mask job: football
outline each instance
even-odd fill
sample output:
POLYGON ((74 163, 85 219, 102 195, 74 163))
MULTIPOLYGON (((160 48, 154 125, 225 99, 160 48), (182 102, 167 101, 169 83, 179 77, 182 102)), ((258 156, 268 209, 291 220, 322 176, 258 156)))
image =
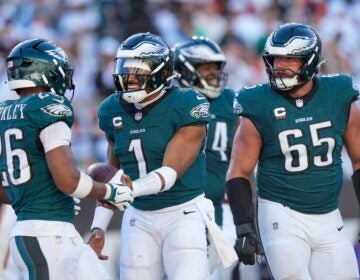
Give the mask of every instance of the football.
POLYGON ((104 183, 108 182, 116 173, 118 170, 117 168, 110 164, 101 162, 97 162, 92 164, 88 167, 86 172, 93 180, 104 183))

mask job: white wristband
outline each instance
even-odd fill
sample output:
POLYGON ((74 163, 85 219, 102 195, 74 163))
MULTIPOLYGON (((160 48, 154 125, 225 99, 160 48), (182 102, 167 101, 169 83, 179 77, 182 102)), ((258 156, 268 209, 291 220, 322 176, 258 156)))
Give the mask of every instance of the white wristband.
POLYGON ((165 182, 165 184, 162 190, 160 191, 165 191, 170 189, 175 183, 177 178, 177 172, 172 168, 166 166, 162 166, 162 167, 155 170, 153 172, 161 174, 165 182))
POLYGON ((147 195, 155 194, 159 192, 169 190, 174 184, 177 178, 177 174, 175 170, 169 167, 163 166, 163 167, 156 169, 142 177, 133 181, 132 183, 133 195, 135 197, 147 195), (164 179, 165 183, 163 187, 160 176, 164 179))
POLYGON ((97 206, 94 214, 93 221, 90 228, 91 230, 95 228, 99 228, 106 232, 108 226, 114 213, 114 211, 110 209, 101 206, 97 206))
POLYGON ((79 198, 81 199, 86 197, 91 192, 93 185, 93 181, 91 177, 83 172, 80 172, 80 178, 77 186, 75 190, 72 194, 69 194, 73 197, 79 198))
POLYGON ((109 199, 111 195, 113 188, 111 184, 105 184, 106 188, 106 192, 104 198, 105 199, 109 199))

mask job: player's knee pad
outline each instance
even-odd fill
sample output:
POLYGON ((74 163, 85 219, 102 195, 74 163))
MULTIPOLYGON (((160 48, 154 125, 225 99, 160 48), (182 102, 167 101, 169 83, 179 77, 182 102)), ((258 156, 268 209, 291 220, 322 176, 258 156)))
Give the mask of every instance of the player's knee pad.
POLYGON ((155 266, 162 263, 161 254, 161 247, 147 232, 143 231, 138 231, 135 229, 131 231, 127 229, 128 233, 123 232, 122 235, 120 250, 120 264, 125 266, 132 267, 148 267, 155 266))
POLYGON ((311 272, 313 279, 317 280, 324 279, 328 279, 332 278, 348 280, 353 279, 359 279, 359 275, 357 262, 355 253, 351 242, 346 240, 342 242, 331 252, 315 252, 312 259, 311 268, 311 272))
POLYGON ((129 280, 140 280, 138 279, 147 280, 155 280, 164 279, 164 270, 158 267, 139 267, 127 266, 123 264, 120 264, 119 270, 120 268, 119 276, 120 274, 120 279, 129 280))
POLYGON ((272 275, 274 279, 283 280, 301 280, 311 280, 310 276, 307 263, 308 256, 302 254, 302 250, 299 250, 298 246, 292 242, 294 240, 290 240, 267 244, 264 248, 267 261, 272 275))
POLYGON ((352 246, 351 242, 347 241, 342 245, 343 246, 338 247, 334 255, 336 258, 335 262, 336 272, 339 279, 359 279, 359 272, 356 258, 353 246, 352 246))
POLYGON ((105 269, 96 255, 89 245, 85 244, 80 244, 69 254, 65 257, 63 263, 63 267, 64 279, 90 279, 109 280, 110 278, 105 269))

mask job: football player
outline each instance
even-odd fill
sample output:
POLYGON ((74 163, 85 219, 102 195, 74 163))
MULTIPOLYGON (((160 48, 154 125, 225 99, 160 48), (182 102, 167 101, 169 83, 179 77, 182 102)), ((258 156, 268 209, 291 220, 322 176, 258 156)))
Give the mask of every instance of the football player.
MULTIPOLYGON (((126 39, 120 46, 117 52, 114 79, 117 91, 101 103, 98 113, 100 127, 106 134, 109 146, 108 153, 109 161, 112 165, 123 168, 132 179, 133 204, 125 211, 121 227, 120 278, 125 280, 134 279, 145 279, 154 280, 163 279, 164 275, 169 279, 207 279, 207 248, 204 211, 213 212, 212 203, 204 198, 203 188, 206 184, 205 155, 204 150, 205 146, 206 128, 210 118, 208 101, 202 95, 191 89, 182 89, 169 85, 174 76, 173 71, 173 54, 165 42, 159 37, 150 33, 138 33, 126 39)), ((98 215, 102 207, 97 207, 92 228, 91 244, 98 231, 105 231, 108 219, 98 215)))
POLYGON ((65 52, 53 42, 41 39, 30 39, 20 43, 13 48, 7 58, 8 83, 11 90, 15 90, 20 98, 0 103, 0 170, 1 174, 0 201, 12 205, 17 216, 17 220, 10 237, 10 254, 25 279, 108 279, 106 274, 93 250, 85 244, 73 225, 74 211, 74 198, 85 198, 106 199, 120 209, 124 209, 132 200, 131 190, 122 184, 120 178, 121 173, 115 175, 109 184, 94 181, 87 175, 76 168, 70 146, 71 128, 74 118, 73 108, 68 100, 64 97, 66 90, 75 90, 72 79, 73 69, 65 52))
POLYGON ((173 49, 175 59, 174 70, 180 75, 179 82, 180 86, 186 88, 193 88, 205 96, 210 104, 210 117, 209 130, 207 138, 206 152, 207 183, 204 189, 206 197, 212 200, 215 208, 215 220, 218 225, 222 226, 222 203, 224 199, 225 189, 225 177, 228 167, 231 150, 232 141, 238 118, 234 113, 233 108, 233 103, 235 95, 234 91, 228 88, 224 88, 227 76, 223 71, 226 60, 224 54, 218 45, 208 38, 202 37, 194 37, 185 41, 176 44, 173 49))
POLYGON ((227 191, 236 225, 237 240, 236 247, 240 261, 253 265, 256 253, 261 249, 259 240, 255 232, 255 222, 253 218, 252 196, 249 177, 258 162, 257 181, 258 205, 257 220, 260 238, 264 249, 267 262, 274 279, 359 279, 359 274, 354 249, 343 228, 344 226, 338 205, 342 182, 341 151, 344 144, 347 149, 354 168, 353 183, 359 198, 360 192, 360 113, 355 103, 359 93, 354 85, 351 77, 345 74, 317 75, 321 63, 321 41, 319 35, 309 26, 297 23, 283 24, 269 36, 264 49, 263 58, 270 83, 243 88, 238 95, 235 110, 242 118, 240 126, 235 135, 229 170, 227 176, 227 191))
MULTIPOLYGON (((180 86, 186 88, 193 88, 205 96, 210 104, 210 119, 206 144, 206 163, 207 183, 204 188, 205 196, 212 201, 215 209, 215 221, 221 227, 223 227, 223 207, 228 207, 228 205, 223 204, 225 192, 226 172, 228 168, 231 148, 234 132, 238 124, 238 118, 234 113, 233 108, 233 104, 235 93, 232 89, 224 88, 227 78, 227 73, 224 72, 224 67, 226 63, 225 55, 217 43, 206 37, 194 37, 178 43, 172 48, 175 58, 174 71, 180 75, 178 81, 180 86)), ((226 278, 225 274, 231 273, 218 270, 212 274, 212 279, 221 277, 222 279, 226 278)), ((214 267, 210 267, 210 271, 213 271, 214 267)), ((232 228, 229 229, 232 233, 232 228)), ((224 231, 228 229, 223 228, 224 231)))

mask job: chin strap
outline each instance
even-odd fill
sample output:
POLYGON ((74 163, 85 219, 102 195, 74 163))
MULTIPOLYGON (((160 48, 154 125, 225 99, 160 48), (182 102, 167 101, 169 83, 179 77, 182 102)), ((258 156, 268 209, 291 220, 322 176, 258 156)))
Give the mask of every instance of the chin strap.
POLYGON ((134 105, 138 110, 142 109, 148 105, 151 104, 162 97, 165 93, 166 92, 166 88, 164 88, 160 91, 159 95, 152 99, 146 102, 140 103, 141 102, 134 103, 134 105))

